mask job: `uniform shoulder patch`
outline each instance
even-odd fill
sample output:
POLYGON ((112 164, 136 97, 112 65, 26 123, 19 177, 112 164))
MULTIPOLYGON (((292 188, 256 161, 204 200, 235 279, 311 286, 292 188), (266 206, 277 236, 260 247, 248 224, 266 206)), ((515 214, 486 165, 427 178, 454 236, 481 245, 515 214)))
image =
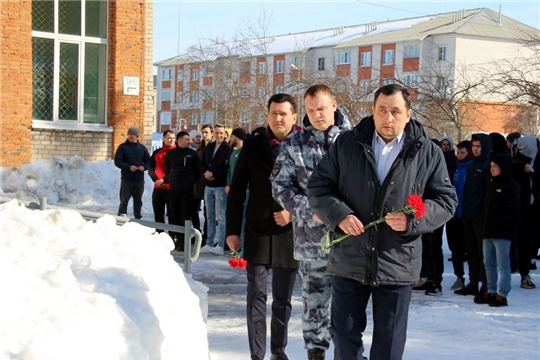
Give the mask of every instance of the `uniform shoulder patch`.
POLYGON ((282 162, 276 162, 272 170, 271 176, 274 178, 278 175, 281 170, 282 166, 282 162))

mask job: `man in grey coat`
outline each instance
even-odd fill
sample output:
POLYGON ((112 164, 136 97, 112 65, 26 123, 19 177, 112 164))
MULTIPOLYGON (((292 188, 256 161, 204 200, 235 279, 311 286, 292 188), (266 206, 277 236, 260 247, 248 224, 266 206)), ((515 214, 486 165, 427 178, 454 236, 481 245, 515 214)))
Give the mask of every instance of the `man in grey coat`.
POLYGON ((457 197, 448 175, 441 149, 428 139, 421 125, 412 119, 408 90, 401 86, 392 83, 377 90, 374 97, 373 116, 364 119, 350 132, 342 134, 319 163, 308 182, 308 196, 310 205, 316 215, 338 236, 352 235, 331 247, 328 262, 328 272, 332 277, 331 335, 340 360, 362 359, 363 346, 362 335, 367 323, 366 308, 371 295, 373 310, 373 337, 369 360, 401 360, 404 351, 409 307, 413 283, 418 280, 421 264, 421 234, 438 228, 450 219, 457 205, 457 197), (420 195, 425 203, 425 214, 422 218, 395 212, 407 205, 408 197, 414 194, 420 195), (364 225, 384 217, 386 221, 367 230, 364 225))
POLYGON ((329 330, 330 322, 331 278, 326 274, 328 250, 321 250, 321 242, 329 228, 318 220, 309 206, 307 195, 307 182, 316 165, 323 157, 340 134, 351 129, 351 125, 347 118, 337 109, 337 104, 331 91, 326 85, 319 84, 309 87, 304 96, 306 114, 302 123, 303 129, 284 140, 271 177, 273 198, 293 215, 294 247, 294 258, 300 262, 298 271, 302 285, 303 309, 302 322, 303 336, 308 355, 308 360, 325 360, 325 352, 329 347, 331 338, 329 330))

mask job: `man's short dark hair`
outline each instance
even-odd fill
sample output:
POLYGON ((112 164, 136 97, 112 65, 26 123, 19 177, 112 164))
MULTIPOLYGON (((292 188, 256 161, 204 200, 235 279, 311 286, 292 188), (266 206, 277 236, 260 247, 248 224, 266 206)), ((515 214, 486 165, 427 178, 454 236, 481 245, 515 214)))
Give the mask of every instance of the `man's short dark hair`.
POLYGON ((184 131, 180 131, 176 136, 176 140, 177 140, 187 135, 188 136, 190 136, 188 132, 184 131))
POLYGON ((288 102, 292 105, 293 113, 297 113, 297 104, 293 96, 292 96, 288 94, 281 93, 276 94, 272 95, 268 101, 268 110, 270 110, 270 105, 273 103, 281 103, 288 102))
POLYGON ((468 140, 464 140, 460 142, 459 142, 456 147, 459 149, 465 148, 469 153, 471 149, 471 142, 468 140))
POLYGON ((206 128, 210 128, 208 129, 213 130, 213 128, 210 124, 206 124, 202 126, 201 131, 206 128))
POLYGON ((317 84, 310 86, 306 91, 304 95, 304 99, 309 96, 314 98, 317 94, 321 93, 327 95, 331 98, 332 98, 333 100, 334 96, 331 90, 327 85, 323 84, 317 84))
POLYGON ((170 130, 165 130, 163 133, 163 138, 165 138, 165 136, 169 133, 175 134, 174 133, 173 131, 169 129, 170 130))
POLYGON ((374 97, 374 106, 380 94, 382 94, 386 96, 390 96, 395 94, 397 93, 401 93, 403 98, 405 102, 406 108, 408 110, 411 108, 410 103, 410 97, 409 99, 410 94, 406 88, 398 84, 389 84, 383 86, 376 91, 374 97))

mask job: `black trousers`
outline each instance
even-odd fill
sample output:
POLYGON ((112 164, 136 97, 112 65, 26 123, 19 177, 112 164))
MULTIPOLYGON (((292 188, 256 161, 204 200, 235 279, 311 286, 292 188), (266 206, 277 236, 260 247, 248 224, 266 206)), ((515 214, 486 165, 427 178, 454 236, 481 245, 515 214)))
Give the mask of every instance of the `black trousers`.
POLYGON ((118 215, 127 214, 127 208, 130 200, 133 196, 133 211, 135 219, 141 219, 142 217, 141 212, 143 203, 142 202, 142 197, 144 190, 144 180, 139 182, 129 182, 121 179, 121 184, 119 196, 120 196, 120 203, 118 213, 118 215))
POLYGON ((469 277, 470 285, 474 286, 478 286, 479 282, 480 282, 487 287, 487 283, 485 269, 483 262, 483 241, 479 224, 479 218, 474 219, 463 219, 463 225, 467 257, 469 268, 469 277))
POLYGON ((531 259, 533 255, 533 226, 537 226, 539 220, 534 211, 533 205, 521 206, 521 212, 519 230, 517 241, 517 247, 519 267, 519 271, 521 276, 529 275, 531 259))
MULTIPOLYGON (((169 197, 169 190, 160 188, 154 188, 152 195, 152 203, 154 215, 155 222, 165 223, 165 217, 167 213, 168 221, 171 225, 173 223, 172 218, 172 211, 170 206, 169 197)), ((158 232, 162 232, 162 230, 157 230, 158 232)))
POLYGON ((423 252, 422 257, 423 263, 422 267, 425 272, 426 279, 434 282, 439 285, 442 283, 444 270, 444 259, 442 245, 443 240, 442 238, 444 226, 438 228, 431 233, 426 233, 422 234, 422 247, 423 252))
MULTIPOLYGON (((191 219, 193 187, 182 189, 170 189, 169 192, 172 214, 172 224, 181 226, 185 226, 185 221, 191 219)), ((181 234, 170 232, 170 236, 175 240, 176 250, 183 251, 184 249, 184 236, 181 234)))
POLYGON ((463 223, 461 218, 451 218, 446 224, 446 232, 447 236, 448 246, 452 254, 452 261, 454 270, 454 274, 459 278, 464 279, 464 262, 466 258, 466 251, 464 233, 463 223))
MULTIPOLYGON (((247 302, 246 306, 247 318, 248 337, 251 356, 259 356, 264 358, 266 351, 266 335, 267 331, 266 322, 266 311, 268 276, 270 269, 269 265, 259 265, 248 262, 246 269, 248 282, 247 289, 247 302)), ((291 314, 292 309, 291 300, 292 295, 297 273, 297 269, 293 268, 272 268, 272 297, 271 334, 270 341, 272 354, 285 351, 288 337, 288 324, 291 314)))
POLYGON ((372 287, 348 278, 333 276, 332 281, 332 302, 331 325, 330 331, 332 335, 332 339, 339 355, 339 360, 362 360, 364 348, 362 339, 367 323, 366 309, 370 298, 372 296, 373 316, 373 333, 369 360, 401 360, 404 352, 407 328, 409 306, 411 298, 412 289, 411 285, 401 286, 392 286, 382 285, 378 287, 372 287))

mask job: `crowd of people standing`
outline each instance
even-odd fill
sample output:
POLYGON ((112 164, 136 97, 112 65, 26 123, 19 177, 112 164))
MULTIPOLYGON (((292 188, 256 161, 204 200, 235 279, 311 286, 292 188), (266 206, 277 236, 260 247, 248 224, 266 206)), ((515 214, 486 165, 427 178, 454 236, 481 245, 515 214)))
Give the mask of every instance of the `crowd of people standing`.
MULTIPOLYGON (((318 84, 308 88, 304 95, 305 117, 299 123, 296 99, 289 94, 274 94, 268 101, 267 125, 248 134, 240 127, 228 134, 223 124, 204 125, 201 131, 172 133, 169 129, 163 133, 163 146, 150 155, 138 140, 138 128, 131 127, 126 141, 116 152, 115 163, 122 171, 119 215, 127 213, 127 202, 133 196, 135 217, 139 218, 142 204, 141 175, 146 169, 154 184, 152 199, 155 221, 181 225, 188 219, 203 233, 204 245, 200 252, 224 255, 228 249, 241 254, 247 262, 246 316, 251 360, 265 359, 267 338, 266 311, 269 275, 272 271, 270 338, 270 360, 287 360, 288 324, 291 314, 291 298, 297 274, 301 283, 303 305, 302 330, 308 360, 324 360, 326 351, 334 344, 334 360, 365 359, 362 335, 367 325, 367 304, 372 300, 374 329, 369 359, 401 359, 405 348, 409 306, 413 290, 432 296, 441 295, 444 269, 443 242, 445 230, 456 280, 450 288, 456 295, 473 296, 474 303, 495 307, 508 306, 511 273, 520 272, 522 289, 535 289, 529 271, 536 268, 540 239, 537 225, 540 218, 540 143, 534 136, 512 133, 508 135, 477 133, 455 145, 452 138, 429 139, 422 125, 413 119, 408 90, 396 84, 382 86, 374 95, 373 115, 363 119, 354 127, 340 110, 332 92, 326 85, 318 84), (418 217, 394 211, 406 205, 409 195, 419 195, 425 204, 425 215, 418 217), (320 247, 324 238, 345 238, 328 249, 320 247), (365 227, 369 223, 383 217, 385 221, 374 227, 365 227), (465 279, 464 262, 468 264, 468 283, 465 279), (198 219, 203 209, 204 221, 198 219)), ((184 251, 183 238, 170 232, 177 251, 184 251)))

